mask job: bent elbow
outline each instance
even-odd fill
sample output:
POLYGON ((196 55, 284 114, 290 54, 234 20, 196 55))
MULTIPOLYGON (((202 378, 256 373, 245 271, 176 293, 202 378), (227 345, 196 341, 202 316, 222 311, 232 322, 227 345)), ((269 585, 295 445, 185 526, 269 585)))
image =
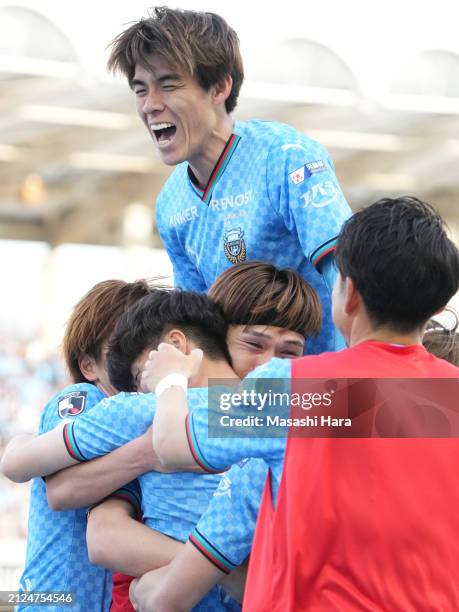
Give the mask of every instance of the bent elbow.
POLYGON ((51 496, 49 495, 47 496, 48 504, 49 508, 52 510, 57 512, 67 510, 67 508, 63 505, 59 499, 55 499, 51 496))
POLYGON ((88 554, 89 561, 94 565, 101 566, 105 566, 105 559, 104 550, 101 544, 97 541, 92 541, 88 540, 87 544, 88 554))
POLYGON ((93 514, 93 510, 91 510, 88 515, 86 535, 86 541, 89 559, 92 564, 103 567, 111 571, 117 571, 112 562, 111 555, 113 544, 116 540, 116 527, 106 523, 103 518, 93 514))
POLYGON ((92 564, 100 566, 107 567, 107 561, 106 552, 107 544, 106 538, 102 537, 101 536, 97 529, 91 529, 88 523, 86 542, 87 541, 88 558, 92 564))
POLYGON ((49 507, 54 511, 62 511, 70 509, 72 507, 69 503, 68 498, 64 495, 62 491, 53 489, 47 485, 47 499, 49 507))
POLYGON ((177 468, 177 461, 175 456, 170 453, 170 449, 168 450, 166 445, 163 450, 160 446, 160 450, 157 453, 158 457, 161 467, 165 469, 165 470, 169 470, 177 468))
POLYGON ((171 437, 164 435, 155 435, 154 431, 153 440, 153 447, 154 451, 157 456, 160 463, 162 467, 166 468, 170 468, 175 467, 176 461, 176 457, 172 451, 174 446, 171 442, 171 437))
POLYGON ((4 454, 0 463, 0 472, 8 479, 14 482, 19 483, 24 483, 30 480, 31 478, 17 470, 15 463, 8 454, 4 454))

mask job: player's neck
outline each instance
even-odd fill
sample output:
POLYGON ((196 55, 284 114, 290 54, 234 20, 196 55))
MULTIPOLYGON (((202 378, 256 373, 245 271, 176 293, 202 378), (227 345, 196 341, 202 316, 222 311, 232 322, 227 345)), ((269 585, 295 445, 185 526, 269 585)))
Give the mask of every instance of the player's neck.
POLYGON ((104 384, 99 380, 98 380, 94 382, 95 386, 107 396, 110 397, 118 393, 118 392, 114 387, 109 384, 104 384))
POLYGON ((372 341, 390 344, 407 345, 422 345, 422 329, 420 328, 410 332, 402 332, 387 326, 374 327, 368 322, 359 322, 352 327, 348 343, 351 347, 366 341, 372 341))
POLYGON ((215 127, 205 140, 204 144, 200 150, 188 160, 189 166, 200 188, 204 189, 207 185, 210 177, 233 131, 233 121, 231 117, 225 114, 224 118, 217 123, 215 127))
POLYGON ((204 356, 200 367, 196 375, 191 378, 189 382, 189 387, 207 387, 209 384, 209 379, 237 379, 239 378, 229 364, 223 359, 218 361, 210 360, 204 356))

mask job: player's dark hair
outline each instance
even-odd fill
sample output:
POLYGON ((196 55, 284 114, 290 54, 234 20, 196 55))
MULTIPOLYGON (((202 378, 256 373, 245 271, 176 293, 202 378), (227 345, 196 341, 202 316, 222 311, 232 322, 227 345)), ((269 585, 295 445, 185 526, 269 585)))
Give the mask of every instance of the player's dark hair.
POLYGON ((449 299, 457 292, 459 285, 459 251, 446 234, 444 221, 432 207, 416 198, 406 196, 393 199, 385 198, 354 214, 344 225, 339 236, 335 254, 335 261, 342 278, 350 277, 361 295, 368 314, 375 326, 387 326, 403 332, 409 332, 423 324, 436 312, 446 305, 449 299))
POLYGON ((110 341, 108 360, 108 371, 111 383, 120 391, 132 391, 137 388, 131 370, 133 362, 147 349, 155 349, 167 332, 173 329, 179 329, 203 351, 207 358, 214 360, 224 360, 231 363, 226 343, 227 323, 219 306, 205 294, 174 289, 157 291, 141 300, 125 313, 118 321, 110 341))
POLYGON ((108 341, 117 321, 121 314, 137 301, 155 289, 145 280, 140 280, 130 283, 120 280, 107 280, 97 284, 83 296, 75 306, 66 327, 62 347, 64 358, 72 379, 74 383, 88 382, 81 371, 79 365, 79 360, 85 355, 92 357, 97 363, 101 360, 103 347, 108 341))
POLYGON ((267 325, 281 327, 298 333, 306 337, 319 334, 321 326, 322 313, 320 301, 314 289, 293 269, 279 269, 271 264, 253 261, 238 264, 229 268, 222 273, 209 289, 209 296, 220 305, 228 322, 234 325, 267 325))
POLYGON ((158 57, 165 61, 168 66, 196 79, 203 90, 208 91, 210 87, 219 83, 228 75, 233 79, 231 92, 225 103, 227 113, 232 112, 236 106, 237 100, 244 76, 238 38, 234 30, 230 28, 224 19, 213 13, 188 10, 173 9, 166 7, 153 7, 149 16, 133 24, 114 39, 110 44, 111 52, 108 62, 108 69, 113 72, 118 72, 126 76, 131 85, 134 76, 136 63, 148 70, 151 57, 158 57))
POLYGON ((453 326, 448 326, 435 319, 431 319, 423 336, 423 344, 426 349, 434 355, 447 361, 459 367, 459 336, 458 329, 459 319, 458 314, 452 307, 447 307, 448 312, 452 315, 454 322, 453 326))

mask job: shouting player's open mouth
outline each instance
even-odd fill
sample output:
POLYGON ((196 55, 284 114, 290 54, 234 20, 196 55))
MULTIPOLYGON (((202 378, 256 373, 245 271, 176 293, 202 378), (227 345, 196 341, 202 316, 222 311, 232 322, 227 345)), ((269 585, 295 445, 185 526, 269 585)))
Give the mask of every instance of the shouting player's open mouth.
POLYGON ((163 123, 150 124, 150 128, 152 132, 155 136, 159 147, 167 146, 173 138, 176 132, 176 127, 174 124, 167 122, 161 122, 163 123))

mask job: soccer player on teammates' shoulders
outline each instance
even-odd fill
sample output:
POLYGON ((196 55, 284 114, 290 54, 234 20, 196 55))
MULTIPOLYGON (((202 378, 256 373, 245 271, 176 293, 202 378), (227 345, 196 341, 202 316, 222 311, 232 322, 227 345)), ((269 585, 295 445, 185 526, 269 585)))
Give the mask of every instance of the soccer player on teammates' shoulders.
POLYGON ((318 292, 323 310, 323 325, 320 335, 308 343, 308 353, 315 353, 342 348, 345 344, 333 325, 331 314, 331 291, 336 273, 333 263, 333 252, 339 231, 350 212, 337 180, 331 159, 324 147, 292 127, 277 122, 259 121, 235 121, 232 116, 243 80, 243 65, 236 33, 220 16, 211 13, 156 7, 149 16, 130 26, 112 42, 108 68, 125 75, 135 96, 138 114, 150 134, 162 162, 176 166, 157 199, 156 213, 158 229, 173 264, 176 286, 206 292, 221 272, 233 264, 253 260, 270 262, 280 268, 294 268, 318 292))

